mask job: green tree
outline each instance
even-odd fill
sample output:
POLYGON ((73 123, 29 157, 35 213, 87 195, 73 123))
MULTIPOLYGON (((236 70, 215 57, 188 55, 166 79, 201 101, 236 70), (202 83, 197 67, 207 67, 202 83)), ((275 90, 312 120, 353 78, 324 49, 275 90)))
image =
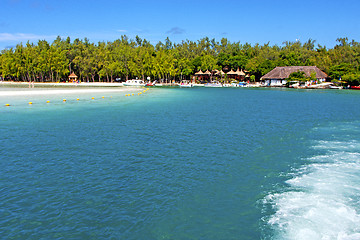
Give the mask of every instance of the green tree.
POLYGON ((294 72, 289 75, 288 81, 297 81, 304 82, 308 79, 307 78, 305 74, 305 72, 301 71, 296 71, 298 72, 294 72))

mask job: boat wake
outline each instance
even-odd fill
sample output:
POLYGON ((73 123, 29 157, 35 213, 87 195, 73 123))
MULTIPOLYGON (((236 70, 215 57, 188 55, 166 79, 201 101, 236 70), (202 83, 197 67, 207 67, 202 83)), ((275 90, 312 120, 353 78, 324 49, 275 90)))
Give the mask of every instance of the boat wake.
POLYGON ((348 127, 328 128, 317 129, 314 131, 324 138, 324 132, 327 138, 332 140, 316 140, 313 148, 315 155, 307 159, 308 164, 298 169, 296 169, 289 174, 290 179, 286 181, 289 187, 286 191, 279 193, 272 193, 266 196, 263 204, 272 206, 274 213, 266 220, 267 224, 274 230, 274 235, 271 239, 340 239, 345 240, 356 239, 360 239, 360 142, 353 139, 359 139, 360 129, 354 125, 351 133, 348 127))

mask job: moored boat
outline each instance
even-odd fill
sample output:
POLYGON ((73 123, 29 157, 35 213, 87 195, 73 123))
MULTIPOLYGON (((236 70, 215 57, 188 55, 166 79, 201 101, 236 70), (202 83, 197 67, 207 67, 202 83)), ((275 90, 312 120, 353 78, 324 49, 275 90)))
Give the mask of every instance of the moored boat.
POLYGON ((128 80, 122 85, 127 86, 145 86, 145 84, 143 80, 133 79, 132 80, 128 80))
POLYGON ((155 81, 146 83, 145 87, 146 86, 155 86, 156 84, 156 79, 155 81))
POLYGON ((248 84, 245 82, 239 82, 238 85, 240 87, 248 87, 248 84))
POLYGON ((181 88, 188 87, 186 88, 190 87, 193 87, 193 84, 186 80, 183 80, 179 85, 179 87, 183 87, 181 88))
POLYGON ((203 86, 208 87, 223 87, 223 85, 219 82, 213 82, 211 83, 207 83, 203 86))
POLYGON ((311 85, 307 85, 306 88, 311 89, 342 89, 342 87, 337 86, 330 82, 325 82, 323 83, 311 85))
POLYGON ((343 89, 343 87, 341 86, 331 85, 330 84, 329 89, 343 89))

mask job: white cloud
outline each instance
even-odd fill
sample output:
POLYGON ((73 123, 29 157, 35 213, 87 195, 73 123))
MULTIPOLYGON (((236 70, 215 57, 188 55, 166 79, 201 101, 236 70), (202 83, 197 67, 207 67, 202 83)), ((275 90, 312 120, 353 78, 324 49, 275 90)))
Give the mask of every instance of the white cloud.
POLYGON ((117 32, 119 32, 124 33, 128 31, 126 30, 117 30, 117 32))
POLYGON ((30 40, 49 39, 53 39, 57 37, 54 35, 40 35, 25 33, 0 33, 0 41, 25 41, 30 40))

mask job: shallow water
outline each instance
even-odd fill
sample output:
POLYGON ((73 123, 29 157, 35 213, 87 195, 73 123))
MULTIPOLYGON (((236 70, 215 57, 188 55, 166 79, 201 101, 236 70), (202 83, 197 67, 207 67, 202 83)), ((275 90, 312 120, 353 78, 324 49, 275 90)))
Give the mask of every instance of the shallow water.
POLYGON ((356 239, 360 233, 359 207, 360 179, 359 105, 360 93, 355 91, 255 89, 194 89, 152 89, 141 96, 125 97, 124 93, 70 95, 66 96, 56 95, 31 99, 34 104, 29 106, 27 97, 12 97, 12 107, 4 107, 6 99, 0 100, 0 233, 6 239, 191 239, 356 239))

